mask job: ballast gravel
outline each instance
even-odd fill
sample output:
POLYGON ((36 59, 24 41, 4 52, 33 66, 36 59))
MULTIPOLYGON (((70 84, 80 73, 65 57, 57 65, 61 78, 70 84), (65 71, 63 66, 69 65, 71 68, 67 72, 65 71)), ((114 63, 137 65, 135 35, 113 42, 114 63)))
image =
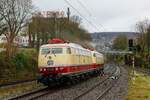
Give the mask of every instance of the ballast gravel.
MULTIPOLYGON (((37 99, 38 100, 72 100, 79 95, 83 93, 94 86, 105 78, 107 76, 97 76, 99 77, 92 78, 82 82, 75 84, 77 85, 72 85, 71 87, 64 89, 61 90, 55 93, 44 96, 37 99)), ((126 93, 127 89, 126 91, 127 88, 127 84, 126 83, 128 79, 124 78, 127 77, 127 72, 123 72, 125 71, 123 67, 122 70, 123 68, 122 74, 126 74, 126 75, 122 75, 117 83, 113 89, 112 87, 112 92, 111 90, 108 94, 103 100, 123 100, 123 99, 127 92, 126 93), (117 96, 117 97, 114 96, 118 95, 117 96)), ((96 91, 100 91, 104 88, 99 88, 95 90, 92 94, 93 95, 88 96, 88 99, 87 96, 83 97, 82 100, 93 100, 93 97, 97 97, 99 95, 96 92, 96 91)), ((115 65, 111 64, 112 65, 104 65, 106 66, 105 71, 106 73, 111 72, 114 70, 115 70, 115 65)))
POLYGON ((125 98, 128 92, 128 72, 125 67, 126 66, 122 66, 120 67, 121 69, 121 76, 117 82, 114 86, 102 100, 125 100, 125 98))

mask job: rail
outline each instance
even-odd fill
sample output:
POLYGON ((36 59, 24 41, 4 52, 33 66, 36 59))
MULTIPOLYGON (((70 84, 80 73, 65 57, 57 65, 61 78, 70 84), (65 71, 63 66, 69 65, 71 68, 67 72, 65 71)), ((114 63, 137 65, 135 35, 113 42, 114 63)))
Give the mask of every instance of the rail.
POLYGON ((22 84, 35 81, 38 79, 32 79, 30 80, 25 80, 13 82, 8 83, 4 84, 0 84, 0 88, 2 88, 10 86, 15 86, 19 84, 22 84))
MULTIPOLYGON (((38 98, 46 96, 46 95, 55 93, 65 88, 63 87, 58 87, 48 88, 46 87, 44 88, 30 92, 23 94, 22 95, 11 98, 8 100, 16 100, 20 99, 33 100, 38 99, 38 98)), ((97 84, 93 87, 89 89, 89 90, 75 98, 73 99, 76 100, 82 97, 87 94, 91 91, 97 87, 101 84, 105 83, 108 79, 112 79, 112 78, 116 77, 116 75, 118 72, 118 68, 115 68, 112 73, 108 74, 108 76, 102 80, 97 84)), ((104 92, 103 96, 105 94, 104 92)))
MULTIPOLYGON (((119 78, 116 79, 116 80, 112 82, 112 85, 111 85, 102 92, 96 99, 96 100, 100 100, 104 97, 106 97, 104 96, 108 94, 107 93, 111 90, 118 80, 119 78)), ((117 69, 115 73, 115 78, 117 74, 118 77, 117 73, 118 74, 120 75, 121 71, 120 73, 120 68, 119 70, 117 66, 117 69)))
MULTIPOLYGON (((116 75, 117 77, 119 72, 120 75, 120 69, 117 67, 115 71, 110 75, 104 79, 94 86, 93 87, 89 89, 85 92, 78 96, 73 99, 74 100, 78 100, 86 95, 96 88, 102 84, 103 84, 108 80, 111 78, 112 79, 116 79, 116 75)), ((104 93, 100 93, 102 94, 98 96, 96 100, 100 100, 103 96, 104 98, 104 95, 108 93, 109 89, 110 91, 111 89, 114 85, 116 82, 113 82, 112 85, 107 88, 105 88, 107 89, 102 92, 104 93)))

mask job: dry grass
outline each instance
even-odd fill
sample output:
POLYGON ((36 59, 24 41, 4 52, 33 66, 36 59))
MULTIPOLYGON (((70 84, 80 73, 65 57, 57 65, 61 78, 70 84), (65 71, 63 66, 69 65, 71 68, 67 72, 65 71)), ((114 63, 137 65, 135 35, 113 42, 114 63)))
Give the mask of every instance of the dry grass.
POLYGON ((11 97, 22 94, 23 93, 25 93, 31 91, 31 90, 39 88, 43 86, 44 85, 38 84, 35 82, 30 83, 21 85, 19 85, 12 87, 4 88, 0 88, 0 100, 6 99, 6 100, 11 97))
POLYGON ((127 100, 150 100, 150 76, 145 76, 142 74, 137 73, 134 78, 131 78, 130 81, 129 86, 130 84, 129 89, 128 95, 126 99, 127 100))

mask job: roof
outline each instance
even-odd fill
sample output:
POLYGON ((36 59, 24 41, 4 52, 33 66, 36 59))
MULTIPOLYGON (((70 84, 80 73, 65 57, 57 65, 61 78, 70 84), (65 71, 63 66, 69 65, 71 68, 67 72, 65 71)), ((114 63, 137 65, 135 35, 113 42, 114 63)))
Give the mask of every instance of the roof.
POLYGON ((62 43, 64 44, 60 43, 62 44, 47 44, 40 46, 43 47, 70 47, 82 49, 86 49, 81 46, 77 44, 73 43, 62 43))

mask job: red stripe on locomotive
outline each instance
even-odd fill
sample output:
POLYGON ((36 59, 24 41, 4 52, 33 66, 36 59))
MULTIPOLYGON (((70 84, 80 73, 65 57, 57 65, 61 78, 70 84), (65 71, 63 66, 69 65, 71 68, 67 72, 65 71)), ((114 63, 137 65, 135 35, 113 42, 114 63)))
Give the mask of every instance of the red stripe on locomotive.
POLYGON ((39 69, 41 70, 39 70, 41 74, 45 75, 52 74, 67 74, 80 72, 84 72, 85 71, 97 69, 103 67, 103 64, 93 64, 91 65, 87 65, 73 66, 64 66, 60 67, 62 66, 56 67, 58 66, 52 67, 45 67, 39 69))

